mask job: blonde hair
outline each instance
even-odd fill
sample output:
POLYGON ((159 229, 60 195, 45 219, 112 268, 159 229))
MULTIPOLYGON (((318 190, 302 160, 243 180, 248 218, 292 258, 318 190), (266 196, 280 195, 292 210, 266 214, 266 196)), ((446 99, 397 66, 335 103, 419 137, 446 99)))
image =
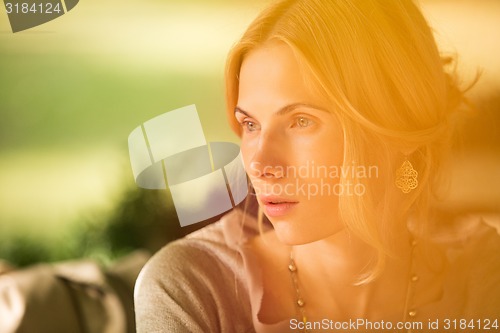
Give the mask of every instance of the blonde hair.
MULTIPOLYGON (((238 80, 241 64, 248 53, 266 43, 275 41, 285 43, 291 48, 311 89, 322 95, 331 104, 331 110, 339 119, 344 131, 344 166, 356 161, 358 165, 382 165, 386 171, 379 181, 386 185, 382 194, 372 185, 364 196, 339 196, 340 217, 345 226, 376 250, 376 264, 360 279, 365 282, 375 278, 383 268, 387 255, 391 255, 392 244, 410 214, 416 215, 421 230, 425 230, 428 222, 429 202, 438 188, 438 172, 445 160, 444 154, 449 147, 453 115, 463 101, 463 94, 457 87, 455 79, 444 70, 445 62, 439 53, 431 30, 416 5, 411 0, 281 0, 271 5, 256 18, 229 54, 226 65, 226 95, 227 113, 232 129, 241 136, 241 128, 233 116, 238 98, 238 80), (404 153, 409 153, 408 158, 419 173, 419 187, 405 196, 394 185, 396 170, 405 158, 404 153)), ((343 182, 355 180, 343 178, 343 182)))

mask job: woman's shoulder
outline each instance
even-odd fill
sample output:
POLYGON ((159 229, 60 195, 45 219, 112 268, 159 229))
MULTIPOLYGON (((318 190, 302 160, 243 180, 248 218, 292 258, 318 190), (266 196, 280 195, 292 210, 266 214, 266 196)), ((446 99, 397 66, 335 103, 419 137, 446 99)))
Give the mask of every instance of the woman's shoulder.
MULTIPOLYGON (((454 226, 448 234, 442 235, 440 241, 446 245, 448 259, 451 265, 449 271, 450 279, 456 281, 460 275, 464 277, 464 313, 473 317, 477 316, 484 317, 500 315, 500 262, 499 258, 500 248, 500 215, 492 214, 470 214, 459 217, 455 222, 454 226)), ((449 285, 456 285, 451 281, 449 285)))
POLYGON ((145 266, 141 275, 156 276, 163 278, 167 275, 172 277, 172 272, 179 274, 190 274, 198 270, 201 271, 196 273, 209 272, 222 265, 229 269, 233 269, 240 265, 240 249, 243 244, 254 235, 258 233, 253 223, 249 223, 252 218, 238 210, 234 210, 225 215, 218 221, 200 229, 180 239, 174 241, 166 245, 156 253, 152 257, 145 266))
POLYGON ((482 253, 496 255, 495 250, 500 248, 500 214, 462 214, 451 217, 447 222, 442 224, 433 234, 433 238, 435 242, 440 243, 465 254, 475 254, 482 253))
POLYGON ((500 267, 500 261, 498 260, 498 254, 500 250, 500 215, 496 214, 462 214, 449 216, 441 223, 436 225, 430 236, 432 243, 440 245, 442 249, 446 252, 448 259, 451 263, 456 262, 464 267, 464 260, 473 266, 481 266, 482 269, 487 269, 492 267, 500 267), (488 266, 484 264, 488 262, 488 266))
POLYGON ((490 284, 498 284, 499 288, 495 288, 500 292, 500 262, 499 258, 500 248, 500 215, 473 215, 468 217, 468 220, 471 224, 476 223, 475 228, 464 237, 461 243, 464 258, 471 263, 471 268, 469 275, 473 278, 472 281, 476 281, 479 286, 487 282, 490 284))
POLYGON ((175 332, 173 325, 183 326, 188 322, 190 332, 225 331, 247 331, 249 307, 248 293, 244 275, 244 262, 239 251, 243 240, 254 232, 251 227, 245 228, 241 223, 244 213, 233 210, 219 221, 198 230, 181 239, 169 243, 154 255, 143 268, 137 280, 135 290, 136 314, 139 327, 143 328, 137 332, 147 332, 170 327, 175 332))
POLYGON ((469 301, 467 303, 466 313, 471 313, 476 317, 480 316, 484 318, 493 319, 498 319, 500 314, 500 262, 499 258, 500 250, 500 216, 496 215, 486 215, 484 216, 476 216, 475 219, 480 221, 478 229, 470 238, 467 243, 465 254, 466 261, 470 262, 470 268, 468 272, 469 277, 467 287, 469 301))

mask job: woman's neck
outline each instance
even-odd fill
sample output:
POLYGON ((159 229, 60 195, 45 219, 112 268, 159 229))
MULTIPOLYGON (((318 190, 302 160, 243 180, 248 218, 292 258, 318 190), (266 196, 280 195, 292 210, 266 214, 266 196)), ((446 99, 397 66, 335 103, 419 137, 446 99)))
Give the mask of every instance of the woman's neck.
MULTIPOLYGON (((377 252, 372 247, 345 228, 328 237, 308 244, 298 245, 292 247, 293 254, 295 259, 302 268, 302 271, 309 271, 317 277, 321 277, 329 281, 341 279, 346 282, 350 280, 352 284, 356 283, 362 274, 367 272, 375 263, 377 259, 377 252)), ((410 243, 411 235, 406 229, 401 231, 395 244, 393 244, 392 252, 396 254, 395 262, 406 262, 410 253, 410 243)))
POLYGON ((376 252, 373 248, 345 229, 329 237, 312 243, 292 247, 293 257, 298 269, 297 275, 302 295, 307 303, 307 313, 311 316, 322 314, 329 315, 335 313, 339 318, 368 317, 377 318, 379 309, 379 300, 384 299, 384 294, 390 289, 396 293, 392 296, 385 296, 390 307, 403 309, 405 301, 404 296, 406 291, 411 253, 410 235, 408 232, 400 237, 396 246, 398 257, 389 259, 377 279, 369 283, 359 284, 360 280, 373 269, 377 259, 376 252))

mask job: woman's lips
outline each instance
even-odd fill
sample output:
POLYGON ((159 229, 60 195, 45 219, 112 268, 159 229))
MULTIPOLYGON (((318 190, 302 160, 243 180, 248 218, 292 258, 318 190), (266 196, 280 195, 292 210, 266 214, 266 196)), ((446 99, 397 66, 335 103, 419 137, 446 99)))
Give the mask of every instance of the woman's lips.
POLYGON ((293 201, 289 199, 281 198, 271 198, 267 197, 265 198, 261 198, 261 203, 263 204, 265 212, 268 217, 278 217, 283 216, 287 214, 296 207, 299 202, 297 201, 293 201))

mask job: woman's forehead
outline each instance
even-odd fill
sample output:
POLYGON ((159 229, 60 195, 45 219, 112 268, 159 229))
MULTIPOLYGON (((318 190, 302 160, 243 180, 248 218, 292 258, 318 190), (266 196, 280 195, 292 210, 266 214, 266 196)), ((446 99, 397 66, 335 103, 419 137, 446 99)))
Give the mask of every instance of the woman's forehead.
POLYGON ((240 70, 239 83, 238 105, 245 109, 251 109, 253 104, 276 104, 283 105, 293 103, 309 103, 316 104, 317 96, 308 88, 301 68, 291 48, 283 43, 272 43, 255 49, 248 53, 244 59, 240 70))

